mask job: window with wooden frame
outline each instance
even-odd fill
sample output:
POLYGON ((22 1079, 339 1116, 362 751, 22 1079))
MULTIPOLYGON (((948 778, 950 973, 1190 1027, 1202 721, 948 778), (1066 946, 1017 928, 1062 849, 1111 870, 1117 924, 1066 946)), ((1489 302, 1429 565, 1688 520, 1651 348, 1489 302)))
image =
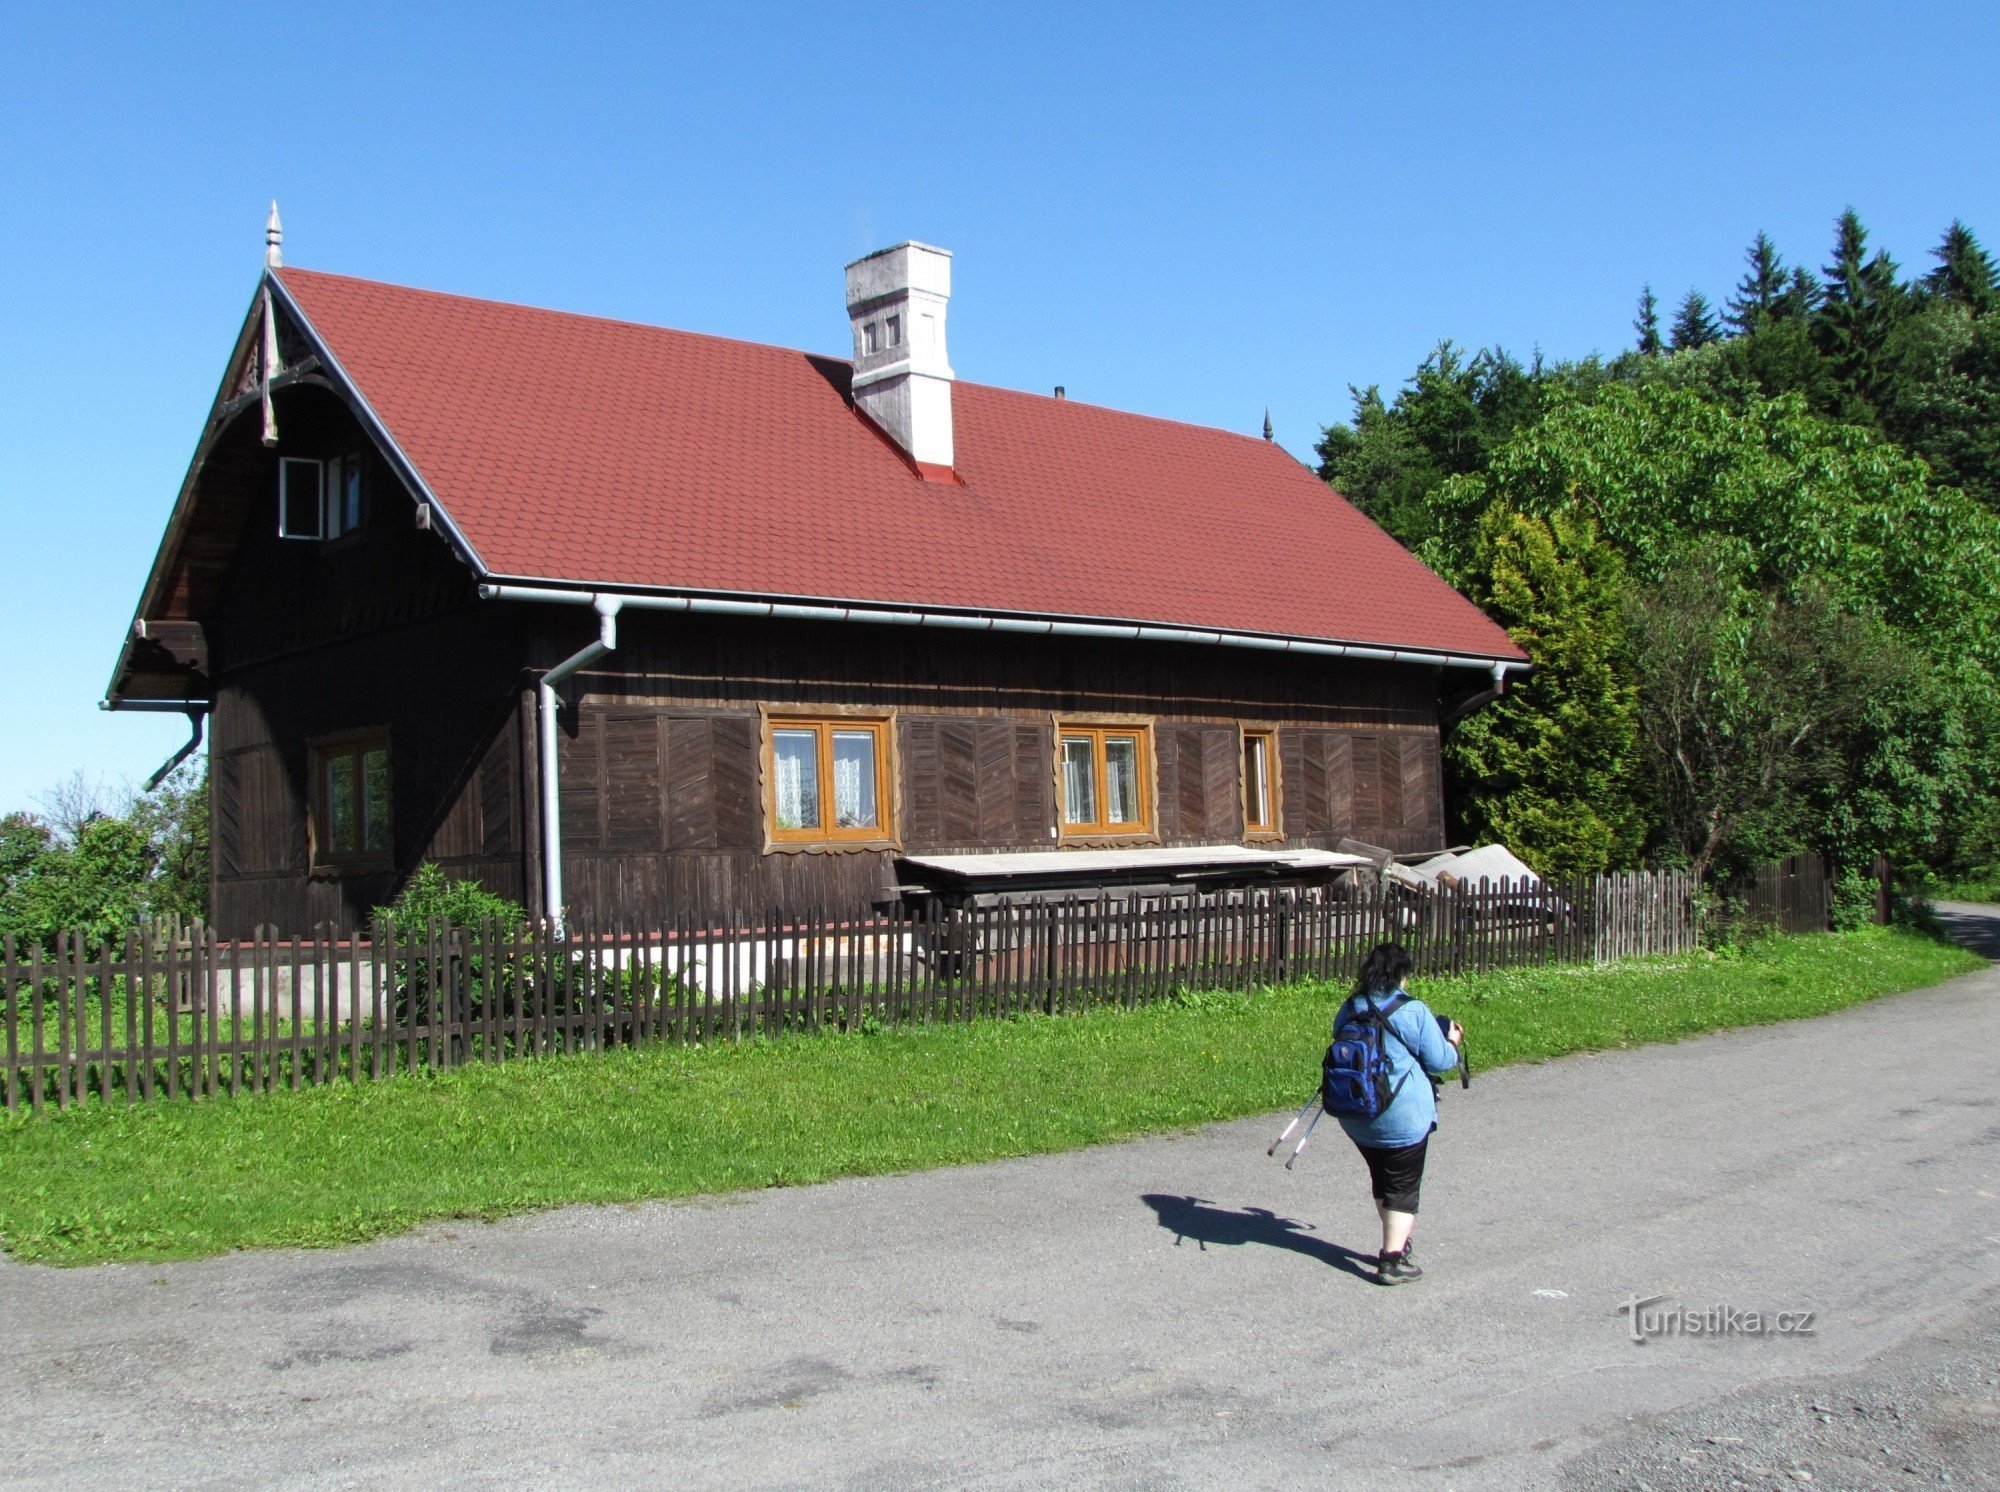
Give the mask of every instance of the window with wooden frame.
POLYGON ((310 815, 312 862, 314 871, 359 871, 391 868, 393 858, 389 741, 387 732, 372 732, 315 742, 308 747, 311 778, 310 815))
POLYGON ((364 485, 365 459, 358 453, 351 453, 326 462, 325 472, 325 518, 323 528, 325 539, 332 541, 360 532, 364 518, 364 485))
POLYGON ((317 459, 286 457, 279 461, 279 536, 286 539, 321 540, 325 536, 325 464, 317 459))
POLYGON ((364 458, 357 452, 327 460, 299 457, 283 457, 279 464, 279 536, 288 539, 323 541, 336 540, 359 531, 365 517, 364 458))
POLYGON ((893 839, 888 718, 769 716, 765 759, 767 809, 771 840, 778 844, 827 843, 879 843, 893 839))
POLYGON ((1277 794, 1277 740, 1275 730, 1245 729, 1242 734, 1242 771, 1245 831, 1247 836, 1275 836, 1280 833, 1277 794))
POLYGON ((1064 722, 1058 727, 1057 754, 1062 834, 1067 838, 1143 834, 1151 831, 1151 728, 1144 725, 1101 725, 1064 722))

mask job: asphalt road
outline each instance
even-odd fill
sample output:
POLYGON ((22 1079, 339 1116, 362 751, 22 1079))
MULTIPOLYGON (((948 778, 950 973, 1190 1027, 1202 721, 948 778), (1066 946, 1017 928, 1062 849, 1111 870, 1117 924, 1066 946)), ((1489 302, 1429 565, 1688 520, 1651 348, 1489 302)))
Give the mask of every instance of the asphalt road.
MULTIPOLYGON (((693 1203, 566 1211, 492 1226, 456 1224, 345 1252, 252 1254, 183 1265, 61 1271, 0 1263, 0 1486, 303 1487, 1125 1488, 1621 1486, 1687 1417, 1732 1395, 1772 1395, 1983 1330, 2000 1296, 2000 972, 1990 971, 1815 1021, 1492 1073, 1448 1095, 1417 1241, 1428 1279, 1390 1291, 1362 1277, 1375 1228, 1358 1159, 1326 1131, 1291 1175, 1263 1155, 1277 1124, 1264 1118, 1080 1153, 693 1203), (1810 1334, 1665 1335, 1635 1345, 1621 1301, 1664 1295, 1648 1311, 1813 1312, 1810 1334)), ((1807 1468, 1758 1463, 1754 1486, 1807 1468)))

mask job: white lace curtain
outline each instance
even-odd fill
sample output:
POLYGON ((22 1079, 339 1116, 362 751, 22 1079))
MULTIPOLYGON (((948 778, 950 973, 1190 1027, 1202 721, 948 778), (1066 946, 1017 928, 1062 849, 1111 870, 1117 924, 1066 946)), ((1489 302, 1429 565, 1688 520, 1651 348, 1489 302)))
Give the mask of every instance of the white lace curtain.
POLYGON ((819 794, 817 776, 817 748, 814 734, 802 731, 779 731, 776 736, 773 758, 774 788, 778 827, 785 829, 813 828, 819 824, 819 794))

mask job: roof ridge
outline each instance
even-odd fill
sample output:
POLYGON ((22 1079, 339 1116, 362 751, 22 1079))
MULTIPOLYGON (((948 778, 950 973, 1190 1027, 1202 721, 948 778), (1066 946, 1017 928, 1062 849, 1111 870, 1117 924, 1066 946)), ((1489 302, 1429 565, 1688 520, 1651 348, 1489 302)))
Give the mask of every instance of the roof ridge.
MULTIPOLYGON (((528 313, 725 343, 730 345, 818 359, 852 369, 852 358, 774 343, 584 311, 575 311, 511 300, 467 294, 287 264, 273 272, 281 279, 297 275, 391 290, 478 306, 495 306, 528 313)), ((954 380, 956 386, 1051 404, 1073 405, 1077 408, 1234 438, 1262 446, 1268 444, 1261 436, 1204 423, 1076 399, 960 378, 954 380)))
POLYGON ((274 272, 280 279, 299 273, 319 279, 343 281, 355 285, 390 290, 478 306, 489 306, 598 324, 727 343, 736 346, 833 361, 851 367, 851 359, 778 344, 590 312, 535 305, 526 302, 472 295, 328 271, 286 265, 274 272))

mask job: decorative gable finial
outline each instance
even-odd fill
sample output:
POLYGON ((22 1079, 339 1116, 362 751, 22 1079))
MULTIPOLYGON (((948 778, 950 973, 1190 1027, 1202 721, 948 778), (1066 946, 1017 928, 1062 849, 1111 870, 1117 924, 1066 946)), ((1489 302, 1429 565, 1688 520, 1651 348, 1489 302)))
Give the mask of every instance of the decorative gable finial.
POLYGON ((1273 441, 1274 431, 1270 413, 1267 406, 1264 416, 1262 435, 1267 442, 1273 441))
POLYGON ((276 269, 282 267, 282 255, 281 248, 283 233, 277 202, 273 198, 265 230, 265 261, 267 268, 276 269))

